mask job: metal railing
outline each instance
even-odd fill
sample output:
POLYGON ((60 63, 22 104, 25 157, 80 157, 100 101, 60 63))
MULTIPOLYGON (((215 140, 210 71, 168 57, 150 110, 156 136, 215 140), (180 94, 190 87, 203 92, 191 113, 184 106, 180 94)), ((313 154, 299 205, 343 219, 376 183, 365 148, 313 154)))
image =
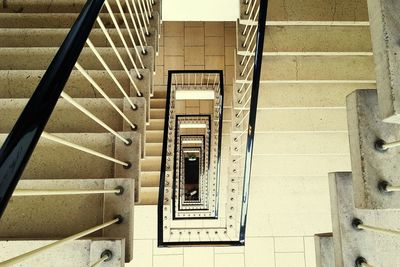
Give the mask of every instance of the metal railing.
MULTIPOLYGON (((240 84, 237 84, 235 93, 237 96, 233 104, 234 110, 232 128, 233 129, 232 158, 233 167, 232 172, 233 180, 239 180, 243 185, 241 197, 241 207, 236 208, 233 204, 229 207, 234 211, 231 216, 239 216, 240 218, 237 222, 229 225, 229 228, 232 228, 239 232, 239 242, 244 245, 245 239, 245 234, 249 196, 249 192, 252 158, 254 146, 254 139, 256 123, 257 107, 264 44, 265 28, 268 4, 268 0, 249 0, 244 2, 247 6, 245 13, 248 18, 244 29, 241 33, 245 38, 242 46, 246 51, 239 63, 243 67, 240 73, 240 75, 244 81, 240 84)), ((232 187, 230 192, 236 192, 237 188, 232 187)))
MULTIPOLYGON (((153 8, 154 0, 131 0, 123 1, 129 12, 129 17, 125 16, 125 12, 120 0, 88 0, 82 10, 46 71, 39 84, 3 144, 0 151, 0 217, 2 216, 11 197, 71 195, 110 194, 122 195, 125 190, 121 187, 105 190, 91 189, 80 190, 72 189, 51 189, 25 189, 15 190, 25 168, 40 139, 43 138, 80 151, 84 153, 110 161, 128 170, 133 167, 131 162, 98 152, 89 148, 44 131, 46 125, 60 97, 77 109, 114 136, 117 142, 121 141, 127 146, 132 145, 132 140, 112 128, 69 95, 63 91, 74 67, 108 103, 130 127, 133 132, 137 129, 136 124, 130 120, 94 79, 85 67, 86 62, 78 63, 79 56, 84 49, 92 50, 94 58, 98 60, 114 83, 116 88, 128 102, 132 110, 136 111, 140 108, 133 103, 128 93, 130 88, 124 88, 115 76, 102 54, 88 37, 95 23, 97 22, 126 75, 137 96, 143 95, 137 81, 145 79, 140 70, 145 68, 142 58, 148 54, 146 48, 153 8), (118 34, 119 40, 123 45, 123 49, 117 48, 102 20, 99 15, 104 6, 111 21, 118 34), (126 39, 115 16, 122 17, 124 26, 130 39, 126 39), (123 50, 130 60, 124 60, 121 54, 123 50), (118 11, 114 11, 110 3, 116 4, 118 11), (130 68, 136 73, 136 77, 131 77, 130 68), (138 40, 140 46, 137 46, 136 40, 138 40), (88 48, 83 47, 87 44, 88 48)), ((34 256, 112 225, 122 222, 123 217, 119 215, 114 219, 79 233, 5 261, 0 262, 0 266, 10 266, 34 256)), ((112 254, 106 253, 92 266, 98 266, 111 258, 112 254)))

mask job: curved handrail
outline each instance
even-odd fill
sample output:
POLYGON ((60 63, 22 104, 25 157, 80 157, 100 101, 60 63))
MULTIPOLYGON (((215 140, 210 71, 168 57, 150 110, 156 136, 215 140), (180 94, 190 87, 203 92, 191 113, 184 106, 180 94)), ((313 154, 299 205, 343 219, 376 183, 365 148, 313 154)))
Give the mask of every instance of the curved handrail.
POLYGON ((4 143, 0 151, 0 218, 3 213, 22 174, 52 113, 55 106, 81 52, 104 3, 104 0, 88 0, 82 10, 44 75, 32 96, 28 102, 4 143))

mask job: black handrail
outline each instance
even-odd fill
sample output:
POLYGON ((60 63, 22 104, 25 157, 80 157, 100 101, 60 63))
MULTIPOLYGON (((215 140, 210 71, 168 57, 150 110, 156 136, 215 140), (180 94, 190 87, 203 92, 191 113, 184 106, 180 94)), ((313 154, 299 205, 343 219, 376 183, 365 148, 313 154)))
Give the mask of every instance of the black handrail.
POLYGON ((247 218, 247 214, 249 198, 249 194, 251 171, 255 131, 258 100, 259 88, 263 54, 266 21, 268 5, 268 0, 260 0, 260 7, 258 23, 256 44, 253 75, 250 106, 249 111, 249 118, 247 138, 244 172, 244 182, 242 202, 242 206, 240 228, 239 242, 244 243, 245 241, 245 234, 247 218))
POLYGON ((80 54, 102 7, 105 0, 88 0, 83 8, 81 12, 45 73, 39 84, 4 143, 0 151, 0 219, 6 207, 25 168, 47 123, 80 54))

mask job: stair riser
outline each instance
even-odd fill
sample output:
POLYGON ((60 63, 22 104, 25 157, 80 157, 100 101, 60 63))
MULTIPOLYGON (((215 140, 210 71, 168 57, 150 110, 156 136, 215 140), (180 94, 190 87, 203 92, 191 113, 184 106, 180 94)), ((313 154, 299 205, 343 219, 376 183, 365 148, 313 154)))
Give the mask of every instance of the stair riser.
MULTIPOLYGON (((260 109, 266 108, 301 108, 306 107, 310 108, 317 107, 335 107, 345 107, 346 105, 345 100, 347 95, 360 88, 371 89, 376 89, 376 83, 364 84, 357 83, 319 84, 312 84, 260 84, 258 103, 257 107, 260 109)), ((239 104, 238 102, 243 96, 246 90, 247 86, 246 84, 241 94, 236 91, 241 88, 241 84, 236 84, 234 92, 234 101, 235 111, 238 112, 239 110, 251 95, 251 87, 243 99, 243 103, 239 104)))
MULTIPOLYGON (((272 26, 266 28, 264 43, 264 52, 372 52, 370 33, 369 27, 365 26, 348 26, 344 27, 319 26, 272 26)), ((238 33, 238 51, 243 53, 248 49, 248 45, 244 49, 242 46, 247 36, 240 34, 245 30, 245 25, 239 24, 238 33)), ((249 43, 254 31, 254 26, 247 41, 247 44, 249 43)), ((253 48, 254 40, 253 44, 249 47, 253 48)))
MULTIPOLYGON (((301 56, 297 57, 289 56, 264 56, 261 71, 261 82, 265 81, 276 80, 292 81, 301 80, 351 80, 360 81, 369 80, 375 81, 375 66, 372 56, 348 56, 344 57, 336 56, 301 56)), ((252 64, 251 61, 246 70, 246 74, 243 76, 240 75, 244 68, 244 66, 237 66, 236 71, 236 81, 239 82, 244 80, 252 64)), ((241 57, 238 56, 236 60, 236 64, 239 64, 241 57)))
MULTIPOLYGON (((71 28, 79 14, 77 13, 63 13, 59 14, 43 13, 20 13, 16 14, 6 13, 0 13, 0 27, 3 28, 71 28)), ((101 19, 107 28, 115 28, 113 23, 109 15, 105 13, 101 13, 100 16, 101 19)), ((158 23, 158 14, 154 13, 155 20, 150 20, 150 28, 155 28, 153 29, 159 30, 158 23)), ((114 14, 120 27, 125 28, 123 20, 121 15, 114 12, 114 14)), ((126 18, 128 19, 128 23, 132 26, 129 13, 125 13, 126 18)), ((96 22, 93 28, 101 28, 96 22)))
MULTIPOLYGON (((75 179, 94 179, 108 177, 114 177, 114 163, 60 144, 42 138, 39 142, 29 162, 27 167, 22 175, 22 179, 69 179, 72 177, 75 179)), ((67 140, 91 149, 109 156, 114 157, 114 137, 110 134, 97 134, 90 133, 86 134, 57 134, 55 135, 67 140)), ((2 133, 0 143, 3 143, 7 135, 2 133)), ((120 158, 123 162, 127 158, 120 158)))
MULTIPOLYGON (((99 260, 101 255, 105 249, 112 249, 114 257, 106 264, 110 267, 121 267, 125 265, 125 260, 124 256, 125 252, 125 239, 107 238, 97 238, 94 240, 89 240, 86 238, 72 241, 67 243, 60 247, 52 249, 51 253, 47 253, 43 255, 25 260, 22 266, 45 266, 49 264, 49 262, 58 264, 52 266, 89 266, 99 260)), ((0 242, 0 247, 2 252, 0 256, 0 262, 9 259, 11 255, 16 256, 24 253, 55 242, 59 240, 58 238, 54 240, 46 240, 42 238, 40 239, 27 240, 9 239, 0 242)))
MULTIPOLYGON (((5 70, 41 70, 46 69, 57 52, 58 48, 0 48, 0 57, 3 59, 0 63, 0 69, 5 70)), ((94 54, 89 48, 84 48, 80 55, 78 62, 85 70, 104 70, 104 68, 94 54)), ((112 48, 97 48, 98 51, 111 70, 123 70, 123 68, 112 48)), ((118 50, 125 63, 125 64, 128 69, 132 69, 133 65, 125 48, 119 48, 118 50)), ((137 55, 134 49, 130 49, 131 54, 137 67, 141 68, 137 55)), ((152 60, 147 60, 152 54, 141 56, 143 62, 152 60)), ((148 68, 153 68, 153 63, 144 66, 148 68)), ((146 48, 150 50, 152 48, 146 48)))
MULTIPOLYGON (((45 70, 28 70, 24 71, 12 70, 8 71, 4 70, 0 72, 0 98, 30 98, 44 74, 45 70)), ((96 91, 82 74, 78 70, 73 70, 71 75, 64 89, 65 92, 72 97, 77 98, 102 98, 102 96, 96 91)), ((115 83, 110 78, 106 71, 89 71, 89 74, 110 98, 122 98, 123 96, 115 83)), ((129 95, 129 86, 130 82, 127 74, 123 71, 113 71, 113 73, 127 94, 129 95)))
MULTIPOLYGON (((294 0, 278 0, 269 2, 268 11, 268 20, 277 21, 368 21, 368 13, 366 1, 348 1, 344 0, 330 1, 319 1, 317 2, 313 0, 298 1, 294 0)), ((244 1, 240 1, 240 13, 242 19, 247 19, 248 16, 245 16, 244 13, 247 7, 244 3, 244 1)))

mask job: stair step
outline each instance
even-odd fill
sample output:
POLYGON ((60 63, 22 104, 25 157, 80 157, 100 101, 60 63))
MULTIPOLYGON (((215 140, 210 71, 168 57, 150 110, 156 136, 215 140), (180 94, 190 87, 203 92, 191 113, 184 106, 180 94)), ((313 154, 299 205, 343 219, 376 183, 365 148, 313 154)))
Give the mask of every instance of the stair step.
POLYGON ((21 180, 18 185, 17 189, 71 190, 94 190, 113 189, 121 185, 124 189, 124 193, 120 196, 113 194, 92 194, 72 195, 12 197, 2 218, 2 223, 0 229, 0 238, 22 238, 27 239, 41 237, 52 238, 67 237, 108 221, 113 219, 116 213, 124 217, 124 223, 119 226, 111 226, 104 231, 99 231, 90 235, 90 237, 112 237, 125 238, 126 254, 126 261, 132 260, 133 246, 133 238, 130 234, 130 229, 133 228, 134 186, 135 181, 129 178, 123 179, 111 178, 113 179, 87 179, 79 180, 75 179, 61 180, 21 180), (64 219, 67 214, 69 219, 64 219))
MULTIPOLYGON (((0 28, 70 28, 78 17, 79 13, 16 13, 0 13, 0 28)), ((101 19, 107 28, 114 28, 114 25, 108 13, 101 13, 100 16, 101 19)), ((122 16, 118 13, 115 12, 114 14, 121 28, 123 24, 122 16)), ((93 27, 96 28, 101 28, 96 22, 93 27)), ((130 18, 130 14, 125 12, 125 16, 130 18)))
MULTIPOLYGON (((305 80, 340 81, 347 81, 351 84, 351 81, 375 81, 375 66, 372 56, 348 56, 344 57, 338 56, 323 56, 325 57, 315 56, 263 56, 263 61, 261 71, 261 82, 268 81, 297 81, 305 80)), ((241 82, 245 80, 246 75, 242 76, 240 75, 244 68, 244 66, 237 65, 239 62, 239 56, 237 56, 236 63, 236 81, 241 82)), ((250 67, 249 65, 247 68, 246 74, 250 67)))
POLYGON ((141 202, 138 204, 143 205, 157 205, 158 203, 158 196, 159 188, 157 187, 144 187, 146 188, 142 188, 140 193, 142 197, 141 198, 141 202))
MULTIPOLYGON (((51 253, 41 254, 29 259, 26 259, 23 264, 27 266, 47 266, 51 263, 58 263, 51 266, 89 266, 94 263, 99 259, 105 248, 112 248, 114 257, 107 263, 111 266, 124 266, 125 259, 122 258, 125 253, 123 250, 125 243, 125 239, 109 238, 102 238, 90 239, 84 238, 68 242, 61 247, 52 249, 51 253)), ((51 240, 41 237, 41 239, 36 238, 29 240, 7 238, 4 240, 0 241, 0 245, 3 253, 0 254, 0 262, 7 260, 27 252, 60 240, 58 236, 57 239, 51 240)))
MULTIPOLYGON (((58 102, 46 126, 45 130, 49 132, 62 133, 86 133, 99 133, 108 132, 105 129, 61 97, 58 102)), ((123 119, 119 113, 103 98, 91 98, 77 99, 73 99, 91 112, 115 131, 122 131, 123 119)), ((3 114, 7 114, 7 116, 2 116, 0 120, 0 133, 9 133, 23 109, 26 105, 29 99, 0 99, 0 112, 3 114)), ((111 99, 122 112, 123 109, 123 99, 111 99)))
POLYGON ((316 257, 316 266, 319 267, 335 267, 335 258, 334 251, 333 234, 331 233, 328 233, 324 234, 318 234, 314 236, 315 249, 316 257))
MULTIPOLYGON (((268 22, 271 21, 368 21, 368 14, 367 1, 348 1, 344 0, 330 1, 323 1, 305 0, 300 2, 295 0, 278 0, 269 3, 268 10, 268 22)), ((247 7, 242 0, 240 3, 240 15, 243 20, 249 18, 244 13, 247 7)))
POLYGON ((164 131, 162 130, 146 130, 146 143, 162 143, 163 141, 163 137, 164 131))
MULTIPOLYGON (((0 47, 0 57, 2 60, 0 63, 0 69, 7 70, 40 70, 47 69, 48 66, 58 50, 56 47, 48 47, 8 48, 0 47)), ((101 64, 90 49, 86 47, 82 51, 78 60, 78 61, 85 70, 105 70, 101 64)), ((98 47, 97 49, 111 70, 123 70, 122 65, 121 65, 112 48, 108 47, 98 47)), ((117 48, 128 69, 132 69, 133 67, 126 51, 124 48, 117 48)), ((135 62, 140 69, 139 61, 133 48, 130 50, 135 62)), ((149 54, 145 56, 141 56, 144 62, 146 58, 152 56, 149 54)), ((153 63, 144 66, 153 69, 153 63)), ((147 47, 150 51, 152 48, 147 47)), ((149 61, 154 61, 154 58, 149 61)))
POLYGON ((398 149, 393 148, 383 152, 377 150, 374 144, 379 139, 391 142, 400 140, 400 125, 387 123, 381 121, 381 115, 379 111, 377 90, 357 90, 347 97, 347 113, 349 132, 349 138, 354 184, 354 188, 357 193, 355 196, 355 205, 357 208, 376 209, 398 209, 400 206, 400 196, 397 194, 386 194, 380 191, 378 187, 379 182, 383 180, 393 185, 400 185, 400 180, 398 176, 400 160, 398 157, 398 149))
MULTIPOLYGON (((370 33, 369 27, 361 26, 302 26, 271 26, 266 28, 264 42, 264 52, 341 52, 345 53, 352 52, 357 52, 372 53, 370 33)), ((245 25, 239 24, 238 31, 238 45, 237 43, 238 53, 243 54, 248 50, 248 45, 245 47, 242 46, 247 36, 240 34, 244 31, 245 25)), ((253 30, 247 42, 249 42, 254 30, 253 30)))
MULTIPOLYGON (((45 70, 0 70, 0 98, 30 98, 44 74, 45 70)), ((64 89, 64 91, 72 97, 77 98, 102 98, 102 96, 96 91, 82 74, 78 70, 73 70, 67 83, 64 89)), ((89 74, 110 98, 122 98, 123 95, 115 84, 110 78, 106 71, 102 70, 90 70, 89 74)), ((126 72, 119 70, 114 70, 113 73, 129 96, 129 86, 130 82, 126 72)))
POLYGON ((164 97, 164 99, 156 98, 153 97, 151 100, 151 107, 154 108, 159 109, 163 109, 165 110, 166 101, 164 97))
POLYGON ((159 186, 160 176, 160 172, 158 171, 147 171, 141 173, 141 188, 153 187, 157 187, 159 186))
MULTIPOLYGON (((256 133, 285 132, 339 132, 347 131, 346 114, 346 110, 343 108, 328 109, 324 108, 296 108, 288 109, 282 108, 284 109, 262 109, 257 112, 257 126, 255 131, 256 133)), ((241 133, 243 129, 235 127, 232 132, 236 134, 241 133)), ((227 128, 222 130, 224 133, 228 133, 232 130, 227 128)), ((224 127, 228 127, 228 122, 224 123, 224 127)))
MULTIPOLYGON (((68 179, 72 177, 75 179, 94 179, 108 177, 113 177, 114 173, 114 163, 60 144, 54 142, 43 138, 41 138, 27 166, 22 175, 22 179, 68 179)), ((112 135, 107 133, 54 133, 54 135, 69 141, 83 146, 112 157, 114 156, 114 139, 112 135)), ((3 143, 8 134, 0 134, 0 143, 3 143)))
POLYGON ((146 143, 146 156, 161 156, 162 154, 162 143, 146 143))
MULTIPOLYGON (((86 2, 85 0, 75 0, 71 1, 65 0, 59 0, 55 1, 47 0, 37 0, 33 1, 21 0, 8 1, 8 2, 0 7, 0 13, 10 12, 11 13, 65 13, 80 13, 83 7, 86 2)), ((115 1, 110 1, 110 6, 114 9, 112 10, 117 10, 117 6, 115 1)), ((124 0, 122 0, 120 5, 124 6, 124 0)), ((104 7, 101 12, 105 12, 107 11, 104 7)))
POLYGON ((373 266, 395 266, 400 260, 400 256, 398 252, 398 240, 392 236, 364 231, 361 232, 354 229, 351 222, 355 218, 361 219, 365 225, 369 225, 393 229, 399 229, 400 225, 398 218, 400 214, 400 210, 370 210, 356 209, 354 206, 353 194, 358 194, 353 187, 352 176, 350 172, 340 172, 338 173, 330 173, 329 182, 332 216, 333 235, 335 250, 335 258, 336 266, 353 266, 357 257, 362 256, 367 259, 369 264, 373 266))
POLYGON ((397 84, 399 83, 399 72, 400 66, 398 61, 399 45, 398 36, 400 32, 398 25, 399 19, 399 15, 393 12, 395 10, 399 10, 400 7, 398 2, 376 0, 378 1, 368 1, 370 22, 371 24, 371 33, 374 56, 376 67, 377 85, 379 105, 379 109, 383 120, 389 123, 400 123, 399 108, 399 92, 397 84))
POLYGON ((155 108, 152 107, 150 111, 151 120, 152 119, 160 119, 164 120, 165 116, 165 109, 161 109, 155 108))
POLYGON ((151 119, 150 123, 151 124, 147 126, 147 130, 150 130, 163 131, 164 127, 164 119, 151 119))
POLYGON ((159 172, 161 168, 161 157, 159 156, 149 156, 144 159, 141 160, 141 169, 143 172, 150 171, 157 171, 159 172))
MULTIPOLYGON (((356 83, 328 84, 324 84, 260 84, 258 103, 258 109, 293 108, 312 108, 316 107, 321 108, 329 108, 346 107, 346 96, 355 90, 360 88, 369 89, 376 89, 376 83, 362 84, 356 83)), ((245 101, 251 95, 251 90, 244 96, 247 85, 245 85, 242 93, 237 93, 237 90, 241 88, 241 84, 236 84, 233 97, 234 105, 236 112, 244 105, 236 103, 243 97, 245 101)))
MULTIPOLYGON (((68 28, 2 28, 0 31, 0 46, 3 47, 60 47, 60 46, 66 37, 70 29, 68 28)), ((89 38, 95 47, 106 47, 110 45, 101 29, 93 29, 90 34, 89 38)), ((124 47, 116 29, 107 29, 114 43, 118 47, 124 47)), ((130 41, 130 38, 127 29, 121 29, 125 39, 130 41)), ((136 40, 135 31, 132 31, 136 40)))

